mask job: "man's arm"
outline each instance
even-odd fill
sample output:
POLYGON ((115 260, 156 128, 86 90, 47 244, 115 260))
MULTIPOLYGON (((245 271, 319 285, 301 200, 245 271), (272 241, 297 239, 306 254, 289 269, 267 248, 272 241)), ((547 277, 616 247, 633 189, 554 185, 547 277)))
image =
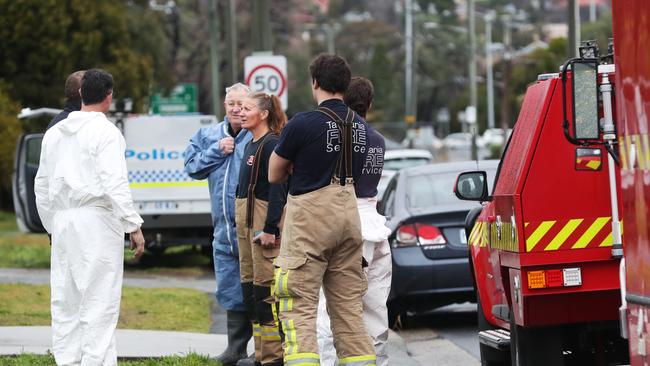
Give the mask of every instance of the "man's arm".
POLYGON ((216 170, 225 162, 225 158, 231 153, 234 146, 234 140, 231 138, 222 138, 217 140, 205 148, 202 146, 204 129, 202 129, 190 139, 190 143, 185 151, 184 168, 187 174, 194 179, 206 179, 212 171, 216 170))
POLYGON ((271 155, 269 162, 268 179, 270 183, 275 184, 285 183, 289 175, 289 171, 291 166, 291 161, 281 157, 274 151, 271 155))
POLYGON ((104 135, 106 136, 98 148, 96 161, 97 169, 105 196, 111 201, 112 207, 114 212, 118 217, 122 226, 121 230, 126 233, 130 233, 131 249, 135 249, 135 258, 138 260, 144 251, 145 240, 140 228, 143 222, 142 219, 135 209, 127 176, 127 169, 124 154, 126 146, 124 139, 117 129, 111 129, 104 135))
POLYGON ((126 233, 131 233, 137 231, 141 225, 143 221, 135 209, 127 176, 127 169, 124 155, 125 147, 125 143, 124 139, 117 129, 107 129, 104 139, 98 148, 97 152, 96 167, 105 196, 111 201, 113 207, 113 211, 119 218, 122 224, 122 230, 126 233))
POLYGON ((36 177, 35 176, 34 188, 37 210, 42 223, 45 229, 49 233, 51 233, 51 223, 53 216, 53 211, 52 213, 49 197, 49 179, 47 175, 47 167, 45 150, 45 146, 42 146, 39 167, 36 177))

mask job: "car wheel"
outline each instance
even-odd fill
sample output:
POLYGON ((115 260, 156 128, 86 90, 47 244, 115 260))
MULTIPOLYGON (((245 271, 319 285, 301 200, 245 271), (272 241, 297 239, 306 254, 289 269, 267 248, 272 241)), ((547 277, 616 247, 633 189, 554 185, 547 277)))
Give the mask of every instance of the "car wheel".
POLYGON ((402 329, 406 326, 407 318, 407 312, 398 304, 388 304, 388 324, 390 329, 397 330, 402 329))

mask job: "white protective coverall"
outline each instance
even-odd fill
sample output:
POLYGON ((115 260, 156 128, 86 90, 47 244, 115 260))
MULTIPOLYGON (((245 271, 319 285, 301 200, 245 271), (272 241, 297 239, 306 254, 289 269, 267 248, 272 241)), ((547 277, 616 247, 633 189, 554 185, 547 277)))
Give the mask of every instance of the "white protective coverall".
MULTIPOLYGON (((392 260, 390 248, 387 239, 391 231, 385 225, 386 219, 376 211, 377 197, 372 198, 357 198, 357 204, 360 216, 363 241, 363 256, 369 264, 366 270, 368 289, 362 299, 363 305, 363 315, 366 328, 373 341, 377 357, 376 366, 388 366, 388 359, 386 348, 386 344, 388 336, 388 318, 386 302, 390 291, 392 272, 392 260)), ((321 288, 317 319, 317 333, 320 355, 321 366, 330 366, 337 365, 337 357, 333 342, 329 316, 327 312, 324 294, 321 288)))
POLYGON ((39 215, 46 230, 52 235, 51 272, 52 351, 58 365, 77 365, 88 366, 117 364, 117 356, 114 336, 119 314, 123 271, 124 234, 136 231, 143 221, 134 208, 127 176, 125 157, 125 141, 119 130, 100 112, 84 112, 78 111, 48 130, 43 139, 39 168, 35 181, 36 201, 39 215))

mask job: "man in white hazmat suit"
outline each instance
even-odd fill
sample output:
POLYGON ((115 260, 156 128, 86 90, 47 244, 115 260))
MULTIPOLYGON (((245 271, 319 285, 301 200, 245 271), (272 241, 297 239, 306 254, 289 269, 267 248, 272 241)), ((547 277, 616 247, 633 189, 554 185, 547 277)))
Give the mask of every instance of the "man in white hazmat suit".
MULTIPOLYGON (((392 271, 392 259, 389 244, 387 240, 390 230, 385 225, 385 218, 376 211, 377 197, 377 186, 381 177, 385 147, 385 140, 381 134, 368 125, 367 130, 367 156, 360 176, 356 183, 357 204, 360 217, 363 242, 363 256, 368 265, 365 269, 368 282, 368 289, 362 299, 363 307, 363 316, 366 329, 373 341, 376 354, 376 366, 388 366, 388 357, 386 347, 388 335, 388 318, 386 302, 390 291, 392 271)), ((317 333, 321 366, 335 366, 338 361, 334 347, 329 314, 328 316, 325 297, 321 289, 317 317, 317 333)), ((373 99, 374 89, 370 81, 361 77, 353 77, 344 96, 345 104, 365 119, 373 99)))
POLYGON ((120 132, 105 116, 112 100, 113 78, 105 71, 94 69, 84 73, 81 86, 82 108, 48 130, 43 139, 39 168, 35 181, 36 204, 44 227, 52 236, 51 273, 52 352, 58 365, 105 366, 117 365, 115 331, 119 315, 123 271, 124 233, 130 233, 131 248, 136 250, 136 258, 144 251, 144 240, 140 227, 143 221, 134 208, 127 176, 124 139, 120 132))

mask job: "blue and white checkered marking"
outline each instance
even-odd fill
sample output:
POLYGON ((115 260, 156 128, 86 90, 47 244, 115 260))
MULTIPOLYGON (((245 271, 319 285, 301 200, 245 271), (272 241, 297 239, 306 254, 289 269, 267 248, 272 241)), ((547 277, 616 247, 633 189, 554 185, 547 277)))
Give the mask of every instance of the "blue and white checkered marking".
POLYGON ((142 183, 165 182, 188 182, 193 180, 184 170, 180 169, 174 170, 170 169, 168 170, 136 170, 128 172, 128 179, 130 183, 142 183))

